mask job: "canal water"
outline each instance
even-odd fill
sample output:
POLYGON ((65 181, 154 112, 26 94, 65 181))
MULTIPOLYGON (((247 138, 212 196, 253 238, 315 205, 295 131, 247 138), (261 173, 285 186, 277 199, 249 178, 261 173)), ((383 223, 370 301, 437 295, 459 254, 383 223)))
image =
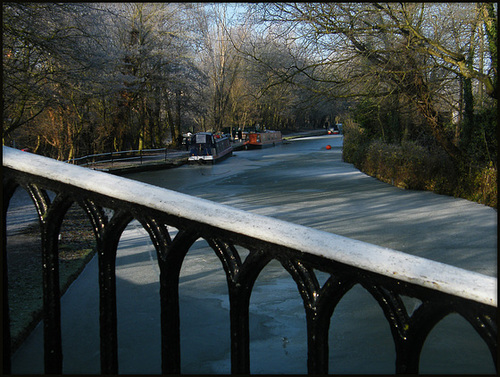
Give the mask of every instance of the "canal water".
MULTIPOLYGON (((463 200, 425 192, 407 191, 390 186, 364 174, 341 160, 342 136, 326 136, 295 139, 273 148, 235 152, 234 156, 216 165, 186 165, 175 169, 131 174, 127 177, 254 212, 402 251, 493 276, 497 276, 497 214, 493 209, 463 200)), ((182 372, 195 374, 230 373, 229 309, 225 275, 219 260, 203 240, 198 240, 190 251, 183 266, 180 281, 182 372)), ((117 263, 117 279, 120 373, 160 373, 160 356, 158 278, 154 249, 146 233, 136 221, 129 225, 120 242, 117 263)), ((304 309, 295 283, 279 264, 273 262, 264 269, 255 285, 250 304, 251 372, 270 374, 307 374, 306 326, 304 309)), ((356 286, 341 300, 332 317, 330 331, 330 373, 351 374, 393 374, 395 369, 395 351, 389 327, 378 304, 363 288, 356 286)), ((65 352, 64 366, 67 373, 99 373, 99 359, 96 264, 94 259, 63 298, 63 328, 65 352)), ((494 373, 494 367, 487 347, 467 322, 457 315, 451 315, 441 322, 428 337, 421 358, 421 373, 494 373)), ((40 325, 14 357, 14 371, 20 373, 41 372, 41 330, 40 325)), ((409 314, 419 305, 418 300, 404 298, 409 314)), ((318 275, 320 282, 325 282, 327 275, 318 275)))

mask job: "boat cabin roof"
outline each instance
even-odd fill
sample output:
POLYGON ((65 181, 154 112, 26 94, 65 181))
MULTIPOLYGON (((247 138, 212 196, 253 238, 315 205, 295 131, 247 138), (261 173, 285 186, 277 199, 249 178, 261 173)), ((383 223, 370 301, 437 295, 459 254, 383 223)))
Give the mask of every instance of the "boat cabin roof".
POLYGON ((227 138, 227 136, 223 135, 219 135, 212 132, 199 132, 191 136, 191 140, 192 144, 212 144, 217 141, 227 138))

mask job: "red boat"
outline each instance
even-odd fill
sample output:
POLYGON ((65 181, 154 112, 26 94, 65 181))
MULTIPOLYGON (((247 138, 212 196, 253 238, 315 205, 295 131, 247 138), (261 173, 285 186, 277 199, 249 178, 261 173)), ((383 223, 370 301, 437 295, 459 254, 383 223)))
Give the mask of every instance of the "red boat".
POLYGON ((277 144, 282 143, 282 136, 280 131, 263 131, 261 132, 252 132, 248 133, 247 138, 246 147, 251 148, 261 148, 269 146, 274 146, 277 144))

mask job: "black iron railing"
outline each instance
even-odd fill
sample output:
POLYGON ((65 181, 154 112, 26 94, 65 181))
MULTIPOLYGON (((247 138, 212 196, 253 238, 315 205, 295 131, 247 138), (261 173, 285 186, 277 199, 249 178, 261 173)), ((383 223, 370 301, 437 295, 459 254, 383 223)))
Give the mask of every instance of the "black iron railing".
MULTIPOLYGON (((294 279, 303 301, 307 326, 308 373, 328 373, 330 319, 337 304, 354 285, 360 284, 372 295, 381 307, 390 326, 396 352, 395 373, 418 373, 420 354, 427 336, 436 324, 450 313, 457 313, 467 320, 488 346, 496 367, 497 363, 496 279, 472 272, 309 228, 250 213, 183 194, 4 147, 4 215, 4 235, 8 203, 17 187, 21 186, 28 191, 35 204, 41 226, 43 265, 43 302, 45 373, 62 374, 62 356, 58 259, 58 235, 67 210, 76 202, 85 210, 95 233, 99 269, 101 370, 103 374, 119 373, 115 262, 119 238, 127 225, 136 218, 148 232, 156 249, 160 273, 161 333, 162 373, 181 373, 179 298, 179 275, 184 258, 197 239, 204 238, 222 262, 227 279, 230 307, 231 373, 250 373, 249 330, 249 304, 253 285, 264 267, 272 260, 278 260, 294 279), (403 304, 402 296, 416 297, 422 302, 410 315, 403 304), (315 270, 329 273, 329 279, 321 286, 315 274, 315 270), (245 259, 241 258, 238 248, 250 250, 245 259), (46 190, 56 193, 51 201, 46 190), (171 238, 172 226, 179 231, 171 238)), ((8 314, 6 242, 4 237, 3 269, 4 277, 4 338, 4 373, 10 373, 10 344, 8 314)))
POLYGON ((159 148, 155 149, 151 149, 133 150, 112 152, 88 155, 68 160, 66 162, 77 165, 82 166, 99 169, 106 169, 106 167, 110 167, 114 168, 118 164, 122 165, 126 163, 140 164, 165 162, 169 159, 183 156, 187 158, 188 153, 185 151, 176 150, 165 148, 159 148))

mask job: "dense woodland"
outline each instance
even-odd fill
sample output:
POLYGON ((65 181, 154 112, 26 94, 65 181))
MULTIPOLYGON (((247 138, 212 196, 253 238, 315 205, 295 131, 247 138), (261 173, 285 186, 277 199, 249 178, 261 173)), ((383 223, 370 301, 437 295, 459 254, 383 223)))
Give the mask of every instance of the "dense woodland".
POLYGON ((323 127, 329 123, 343 122, 345 130, 344 158, 370 174, 392 181, 401 179, 400 186, 427 189, 460 196, 483 195, 472 199, 490 204, 496 192, 497 148, 497 3, 227 3, 23 3, 3 3, 3 144, 64 160, 88 154, 130 149, 157 148, 176 143, 183 132, 209 130, 217 131, 256 126, 285 130, 323 127), (395 177, 396 171, 419 171, 420 176, 395 177), (449 186, 461 186, 461 192, 450 191, 449 186))

